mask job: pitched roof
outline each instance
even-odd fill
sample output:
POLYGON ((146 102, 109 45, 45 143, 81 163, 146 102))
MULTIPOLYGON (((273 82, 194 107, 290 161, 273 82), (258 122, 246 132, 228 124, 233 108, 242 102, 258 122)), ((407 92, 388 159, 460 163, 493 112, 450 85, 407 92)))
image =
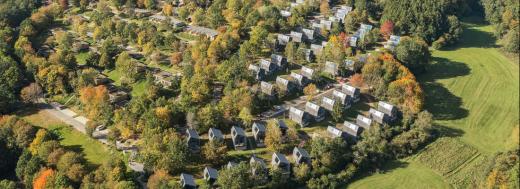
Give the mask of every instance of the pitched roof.
POLYGON ((362 115, 358 115, 356 119, 356 124, 366 129, 369 129, 371 125, 372 121, 371 119, 366 117, 362 115))
POLYGON ((289 82, 289 80, 279 76, 276 78, 276 83, 279 85, 283 86, 285 88, 288 86, 289 82))
POLYGON ((271 54, 271 62, 277 65, 281 65, 283 61, 284 57, 281 55, 275 54, 271 54))
POLYGON ((304 111, 299 109, 295 107, 290 107, 290 113, 297 116, 297 117, 302 118, 304 115, 304 111))
POLYGON ((313 69, 303 66, 302 65, 301 71, 301 75, 302 75, 310 79, 312 79, 314 71, 313 69))
POLYGON ((321 45, 316 44, 312 44, 311 43, 310 48, 314 53, 318 53, 322 51, 323 50, 323 46, 321 45))
POLYGON ((187 129, 186 132, 187 133, 189 138, 199 139, 200 138, 196 130, 192 129, 187 129))
POLYGON ((386 102, 382 101, 379 101, 378 104, 378 110, 390 116, 392 116, 395 106, 386 102))
POLYGON ((318 116, 319 115, 319 111, 321 107, 320 106, 316 104, 311 102, 307 102, 305 106, 305 111, 314 116, 318 116))
POLYGON ((265 168, 266 166, 266 165, 263 159, 259 158, 255 156, 252 156, 250 160, 250 164, 252 165, 253 163, 257 163, 261 166, 265 168))
POLYGON ((335 100, 327 97, 323 97, 322 100, 321 106, 322 106, 326 109, 330 111, 333 111, 333 107, 334 107, 335 100))
POLYGON ((265 126, 263 126, 265 125, 259 122, 254 122, 252 126, 253 131, 256 135, 259 132, 265 132, 266 130, 265 126))
POLYGON ((284 164, 289 164, 289 162, 285 156, 286 155, 280 154, 282 153, 275 152, 274 154, 273 152, 272 159, 273 161, 276 156, 279 160, 279 163, 277 164, 286 163, 284 164))
POLYGON ((310 40, 313 40, 314 38, 314 30, 312 29, 307 29, 303 28, 302 31, 306 38, 310 40))
POLYGON ((290 76, 299 82, 300 85, 303 80, 303 75, 297 73, 291 72, 290 76))
POLYGON ((224 137, 222 133, 221 130, 214 128, 210 128, 208 132, 208 133, 213 135, 213 138, 221 139, 225 138, 224 137))
POLYGON ((291 37, 287 35, 282 34, 278 34, 277 37, 277 41, 282 44, 284 45, 288 43, 289 42, 291 37))
POLYGON ((268 95, 272 95, 274 94, 274 90, 273 85, 267 82, 261 81, 261 91, 266 94, 268 95))
POLYGON ((327 128, 327 132, 328 132, 334 137, 339 137, 343 136, 343 133, 345 133, 341 130, 337 128, 332 126, 328 126, 327 128))
POLYGON ((182 172, 180 177, 182 181, 183 180, 185 185, 192 186, 196 186, 195 181, 192 175, 183 173, 182 172))
POLYGON ((342 104, 345 104, 347 101, 347 96, 348 96, 347 94, 337 90, 334 90, 333 93, 333 95, 335 99, 339 99, 342 104))
POLYGON ((191 25, 187 27, 186 30, 197 34, 201 34, 206 35, 212 37, 214 37, 218 35, 218 31, 208 28, 197 26, 195 26, 191 25))
POLYGON ((383 119, 384 115, 384 113, 375 109, 371 108, 370 107, 369 113, 372 114, 370 115, 379 119, 383 119))
POLYGON ((204 175, 206 178, 206 173, 208 174, 209 178, 214 179, 218 178, 218 171, 216 169, 206 166, 204 170, 205 175, 204 175))
POLYGON ((359 89, 355 87, 351 86, 347 84, 343 84, 345 85, 342 85, 342 91, 346 93, 347 95, 352 96, 353 96, 359 93, 359 89))
POLYGON ((295 154, 295 152, 299 152, 300 156, 303 157, 310 157, 309 153, 304 149, 303 148, 295 147, 293 150, 293 154, 295 154))
POLYGON ((303 34, 299 32, 293 31, 291 31, 290 34, 291 37, 294 42, 302 42, 302 38, 303 34))
POLYGON ((326 61, 325 64, 325 72, 335 75, 337 73, 338 69, 338 67, 336 63, 328 61, 326 61))
POLYGON ((354 136, 357 136, 357 134, 359 130, 360 126, 357 125, 353 123, 346 121, 345 121, 343 125, 344 125, 345 130, 350 134, 354 136))
POLYGON ((282 129, 287 129, 288 127, 285 122, 281 119, 277 119, 275 120, 278 127, 282 129))
MULTIPOLYGON (((241 127, 235 126, 234 125, 231 129, 233 133, 233 131, 235 132, 237 136, 246 136, 245 132, 244 131, 241 127)), ((235 137, 234 135, 233 137, 235 137)))

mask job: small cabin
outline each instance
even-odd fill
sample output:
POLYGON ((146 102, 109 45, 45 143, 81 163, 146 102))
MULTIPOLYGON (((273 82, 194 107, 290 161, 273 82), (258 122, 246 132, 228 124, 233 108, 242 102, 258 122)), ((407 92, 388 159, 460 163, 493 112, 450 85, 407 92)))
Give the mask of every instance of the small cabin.
POLYGON ((253 155, 250 159, 250 161, 251 173, 254 175, 258 175, 259 173, 259 171, 267 171, 267 167, 265 161, 260 158, 257 157, 253 155))
POLYGON ((254 122, 252 126, 252 130, 255 141, 257 147, 263 147, 265 146, 264 139, 265 141, 266 128, 263 123, 258 122, 254 122))
POLYGON ((209 140, 212 141, 222 141, 224 140, 224 136, 221 131, 221 130, 214 128, 210 128, 208 132, 209 140))
POLYGON ((278 34, 277 37, 277 44, 283 46, 287 45, 288 41, 289 43, 291 39, 291 36, 286 35, 282 34, 278 34))
POLYGON ((247 148, 247 137, 244 131, 241 127, 233 126, 231 129, 231 131, 232 139, 235 150, 246 150, 247 148))
POLYGON ((280 153, 276 152, 272 154, 271 166, 279 168, 286 174, 289 174, 291 170, 291 166, 289 162, 285 156, 286 155, 284 155, 280 153))
POLYGON ((322 45, 312 44, 311 43, 310 48, 314 54, 318 54, 321 53, 324 47, 322 45))
POLYGON ((251 75, 256 79, 254 80, 260 81, 264 79, 266 75, 265 72, 266 71, 262 69, 258 66, 251 64, 250 64, 248 68, 248 69, 251 73, 251 75))
POLYGON ((333 111, 334 107, 336 101, 332 98, 327 97, 323 97, 321 103, 321 107, 322 107, 327 110, 329 111, 333 111))
POLYGON ((282 132, 282 136, 283 134, 284 136, 289 128, 286 124, 285 121, 284 121, 280 119, 275 119, 275 123, 278 129, 280 129, 280 131, 282 132))
POLYGON ((293 157, 297 165, 304 163, 310 164, 311 162, 311 158, 309 154, 305 149, 297 147, 296 146, 293 150, 293 157))
POLYGON ((279 75, 276 79, 276 83, 278 87, 281 91, 286 91, 284 92, 290 93, 295 89, 294 84, 287 79, 284 78, 280 76, 279 75))
POLYGON ((210 183, 214 183, 217 180, 218 176, 218 171, 216 169, 206 166, 204 169, 204 180, 205 180, 210 183))
POLYGON ((326 61, 325 65, 324 72, 329 74, 333 76, 335 76, 339 74, 339 69, 337 64, 333 62, 327 61, 326 61))
POLYGON ((185 189, 195 189, 197 188, 197 184, 196 186, 194 178, 193 176, 189 174, 181 173, 180 178, 180 182, 181 186, 185 189))
POLYGON ((303 28, 302 31, 305 41, 306 39, 309 43, 310 42, 314 41, 314 37, 315 31, 312 29, 307 29, 303 28))
POLYGON ((301 75, 302 75, 307 78, 307 79, 312 80, 314 75, 314 70, 310 68, 303 66, 302 65, 301 71, 301 75))
POLYGON ((279 71, 283 71, 287 66, 287 59, 281 55, 277 54, 271 54, 271 63, 273 63, 277 67, 279 71))
POLYGON ((397 108, 393 105, 383 101, 379 101, 378 104, 378 110, 384 113, 389 116, 392 120, 396 118, 397 116, 397 108))
POLYGON ((342 85, 342 91, 347 94, 351 98, 352 102, 358 102, 360 99, 360 89, 346 84, 342 85))
POLYGON ((260 85, 261 91, 264 95, 265 94, 270 97, 274 97, 276 94, 276 93, 275 89, 273 85, 267 82, 261 81, 260 85))
POLYGON ((297 87, 298 85, 298 88, 302 89, 309 83, 307 78, 302 75, 297 73, 291 72, 290 77, 293 78, 294 83, 295 83, 297 87))
POLYGON ((328 126, 327 129, 328 134, 329 132, 330 137, 335 138, 345 138, 347 136, 346 132, 343 131, 337 128, 332 126, 328 126))
POLYGON ((369 129, 371 127, 372 121, 371 119, 362 115, 358 115, 356 119, 356 124, 364 128, 365 129, 369 129))
POLYGON ((230 169, 238 165, 237 163, 230 161, 226 164, 225 168, 226 166, 226 169, 230 169))
POLYGON ((289 119, 290 119, 298 124, 302 127, 303 127, 307 126, 310 122, 310 116, 304 111, 295 107, 291 107, 289 111, 289 119))
POLYGON ((353 123, 346 121, 345 121, 343 125, 343 127, 347 134, 353 138, 356 139, 360 136, 362 131, 363 131, 363 128, 353 123))
POLYGON ((389 120, 385 117, 387 117, 384 113, 372 108, 370 108, 369 112, 370 116, 369 117, 376 122, 380 124, 383 124, 387 122, 389 120))
POLYGON ((265 71, 266 75, 270 75, 276 71, 277 70, 277 66, 270 61, 265 59, 261 59, 259 65, 260 65, 260 69, 266 70, 265 71))
POLYGON ((349 95, 347 95, 347 94, 337 90, 334 90, 333 93, 333 97, 336 101, 337 99, 343 107, 345 109, 350 108, 352 103, 351 103, 352 101, 349 95))
POLYGON ((293 31, 291 31, 290 34, 291 38, 293 42, 300 43, 302 42, 303 34, 299 32, 293 31))
POLYGON ((192 151, 196 152, 200 150, 200 138, 196 130, 192 129, 186 129, 187 139, 188 148, 192 151))
POLYGON ((332 28, 332 21, 328 20, 323 20, 325 19, 321 20, 320 19, 320 23, 322 28, 327 30, 331 30, 332 28))
POLYGON ((319 122, 325 119, 326 113, 325 109, 318 105, 312 102, 307 102, 305 106, 305 112, 309 113, 314 119, 317 122, 319 122))

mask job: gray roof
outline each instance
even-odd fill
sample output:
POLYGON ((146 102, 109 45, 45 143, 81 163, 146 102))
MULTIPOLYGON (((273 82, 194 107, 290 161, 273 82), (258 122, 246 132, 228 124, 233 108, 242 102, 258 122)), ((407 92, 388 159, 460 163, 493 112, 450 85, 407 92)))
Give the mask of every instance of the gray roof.
POLYGON ((281 55, 275 54, 271 54, 271 62, 279 66, 282 66, 282 61, 283 63, 284 57, 281 55))
POLYGON ((328 20, 320 20, 320 23, 322 27, 328 30, 331 30, 332 26, 332 21, 328 20))
POLYGON ((390 116, 393 116, 393 114, 395 110, 395 106, 386 102, 382 101, 379 101, 378 104, 378 110, 390 116))
POLYGON ((370 117, 375 121, 381 124, 383 124, 385 114, 382 112, 372 108, 370 108, 369 113, 370 113, 370 117))
POLYGON ((359 95, 359 90, 360 92, 359 88, 354 87, 346 84, 345 84, 343 85, 342 86, 342 91, 348 95, 352 97, 359 95))
POLYGON ((286 90, 289 84, 289 80, 279 76, 276 79, 277 86, 278 84, 280 87, 281 88, 285 90, 286 90))
POLYGON ((304 114, 304 111, 299 109, 295 107, 290 107, 290 114, 294 115, 299 118, 303 118, 304 114))
POLYGON ((259 132, 265 132, 266 130, 265 125, 259 122, 254 122, 252 126, 253 131, 255 134, 259 132))
POLYGON ((303 34, 304 34, 307 39, 312 40, 314 39, 314 30, 312 29, 304 29, 306 28, 302 29, 303 34))
POLYGON ((310 157, 309 153, 304 149, 303 148, 295 147, 293 150, 293 154, 295 154, 295 152, 299 152, 300 156, 304 157, 308 157, 306 158, 310 157))
POLYGON ((209 37, 214 37, 218 35, 218 31, 208 28, 197 26, 190 25, 185 29, 190 32, 202 35, 205 35, 209 37))
POLYGON ((206 166, 204 170, 204 176, 206 179, 217 179, 218 177, 218 171, 216 169, 206 166), (209 177, 210 178, 206 178, 208 175, 209 177))
POLYGON ((345 133, 341 130, 337 128, 332 126, 328 126, 327 128, 327 132, 329 132, 332 136, 333 137, 342 137, 344 134, 345 133))
POLYGON ((297 80, 299 85, 303 84, 303 75, 297 73, 291 72, 290 76, 296 80, 297 80))
POLYGON ((211 139, 223 139, 224 137, 221 131, 221 130, 214 128, 210 128, 208 134, 209 132, 210 138, 211 139))
POLYGON ((307 102, 305 106, 305 111, 307 112, 311 115, 315 116, 319 116, 319 112, 321 108, 320 106, 316 104, 311 102, 307 102))
POLYGON ((345 105, 343 104, 347 103, 348 97, 348 95, 347 94, 337 90, 334 90, 333 93, 334 98, 340 100, 341 104, 345 105))
POLYGON ((302 75, 310 79, 312 79, 314 72, 314 70, 310 68, 303 66, 302 65, 301 71, 301 75, 302 75))
POLYGON ((273 70, 274 66, 274 64, 272 64, 269 60, 263 59, 261 59, 260 62, 260 68, 265 70, 269 72, 273 70))
POLYGON ((281 119, 275 119, 275 121, 278 127, 282 129, 288 129, 288 127, 285 122, 281 119))
POLYGON ((325 72, 330 74, 335 75, 338 73, 338 65, 336 63, 328 61, 326 61, 325 64, 325 72))
POLYGON ((252 156, 250 160, 250 164, 257 163, 263 167, 264 167, 265 169, 266 165, 263 159, 259 158, 255 156, 252 156))
POLYGON ((187 133, 189 138, 199 139, 200 138, 196 130, 192 129, 187 129, 186 132, 187 133))
POLYGON ((261 89, 262 93, 269 95, 274 95, 274 89, 273 85, 267 82, 261 81, 261 89))
POLYGON ((335 100, 327 97, 323 97, 322 99, 321 106, 326 109, 330 111, 333 111, 333 107, 334 107, 335 100))
POLYGON ((180 179, 184 181, 184 185, 189 186, 196 186, 195 181, 192 175, 183 173, 181 173, 180 178, 180 179))
POLYGON ((294 42, 302 42, 302 38, 303 34, 299 32, 291 31, 290 34, 291 37, 294 42))
POLYGON ((282 34, 278 34, 277 36, 277 40, 280 44, 285 45, 290 41, 291 37, 287 35, 282 34))
POLYGON ((272 161, 274 164, 274 159, 276 158, 280 159, 279 160, 278 164, 285 163, 285 164, 289 164, 289 162, 285 156, 286 155, 284 155, 280 153, 277 152, 273 153, 272 157, 272 161))
POLYGON ((323 46, 321 45, 316 44, 312 44, 311 43, 310 48, 314 53, 319 53, 323 50, 323 46))
POLYGON ((357 125, 353 123, 346 121, 345 121, 343 125, 343 126, 347 132, 348 133, 352 135, 353 136, 358 136, 359 130, 360 130, 360 126, 357 125))
MULTIPOLYGON (((241 127, 233 126, 231 129, 232 133, 234 130, 236 134, 238 136, 243 136, 245 137, 246 135, 244 131, 241 127)), ((235 137, 234 135, 233 137, 235 137)))
POLYGON ((371 125, 372 121, 371 119, 366 117, 362 115, 358 115, 356 119, 356 124, 366 129, 369 129, 371 125))

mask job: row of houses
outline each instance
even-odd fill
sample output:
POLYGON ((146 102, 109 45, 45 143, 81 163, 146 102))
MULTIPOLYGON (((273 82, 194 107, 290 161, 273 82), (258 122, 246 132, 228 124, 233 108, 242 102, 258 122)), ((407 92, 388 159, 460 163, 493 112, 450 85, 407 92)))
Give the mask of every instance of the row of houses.
MULTIPOLYGON (((281 153, 276 152, 272 154, 271 159, 270 166, 278 168, 283 171, 284 174, 291 174, 291 163, 285 155, 281 153)), ((249 160, 250 172, 253 176, 258 175, 263 171, 266 173, 268 168, 266 162, 262 159, 253 155, 249 160)), ((292 153, 292 157, 296 165, 303 164, 311 164, 311 157, 308 152, 304 149, 299 147, 295 147, 292 153)), ((210 184, 214 184, 217 180, 219 176, 219 173, 217 169, 208 166, 204 168, 203 175, 204 180, 210 184)), ((183 188, 197 188, 194 176, 186 173, 181 173, 180 178, 180 183, 183 188)), ((229 161, 223 169, 230 169, 238 165, 237 163, 229 161)))
POLYGON ((271 75, 279 71, 284 71, 287 67, 287 59, 281 55, 277 54, 271 54, 270 60, 266 59, 260 59, 258 65, 252 64, 249 65, 248 69, 256 80, 261 81, 265 79, 266 77, 271 75))
POLYGON ((333 112, 334 106, 339 105, 344 109, 350 108, 352 104, 359 101, 360 95, 360 91, 359 89, 346 84, 341 87, 341 90, 334 89, 330 94, 323 96, 319 102, 311 102, 313 101, 306 102, 304 107, 298 107, 294 106, 289 109, 289 119, 297 123, 302 127, 306 126, 313 122, 319 122, 323 120, 326 116, 328 112, 333 112))

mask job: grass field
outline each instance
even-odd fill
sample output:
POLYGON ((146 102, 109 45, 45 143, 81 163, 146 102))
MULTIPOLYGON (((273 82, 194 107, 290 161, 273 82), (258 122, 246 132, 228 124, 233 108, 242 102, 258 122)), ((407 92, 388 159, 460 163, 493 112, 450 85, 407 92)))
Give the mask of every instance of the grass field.
POLYGON ((443 139, 436 141, 423 151, 406 161, 409 165, 392 169, 386 173, 369 176, 352 183, 348 188, 380 188, 384 186, 390 188, 476 188, 474 180, 484 180, 486 166, 493 154, 511 149, 518 145, 519 105, 519 65, 503 55, 495 44, 495 40, 492 36, 492 26, 466 23, 466 27, 459 45, 454 48, 432 52, 432 64, 427 73, 418 76, 426 95, 425 108, 434 115, 435 123, 445 137, 452 138, 447 142, 443 139))

